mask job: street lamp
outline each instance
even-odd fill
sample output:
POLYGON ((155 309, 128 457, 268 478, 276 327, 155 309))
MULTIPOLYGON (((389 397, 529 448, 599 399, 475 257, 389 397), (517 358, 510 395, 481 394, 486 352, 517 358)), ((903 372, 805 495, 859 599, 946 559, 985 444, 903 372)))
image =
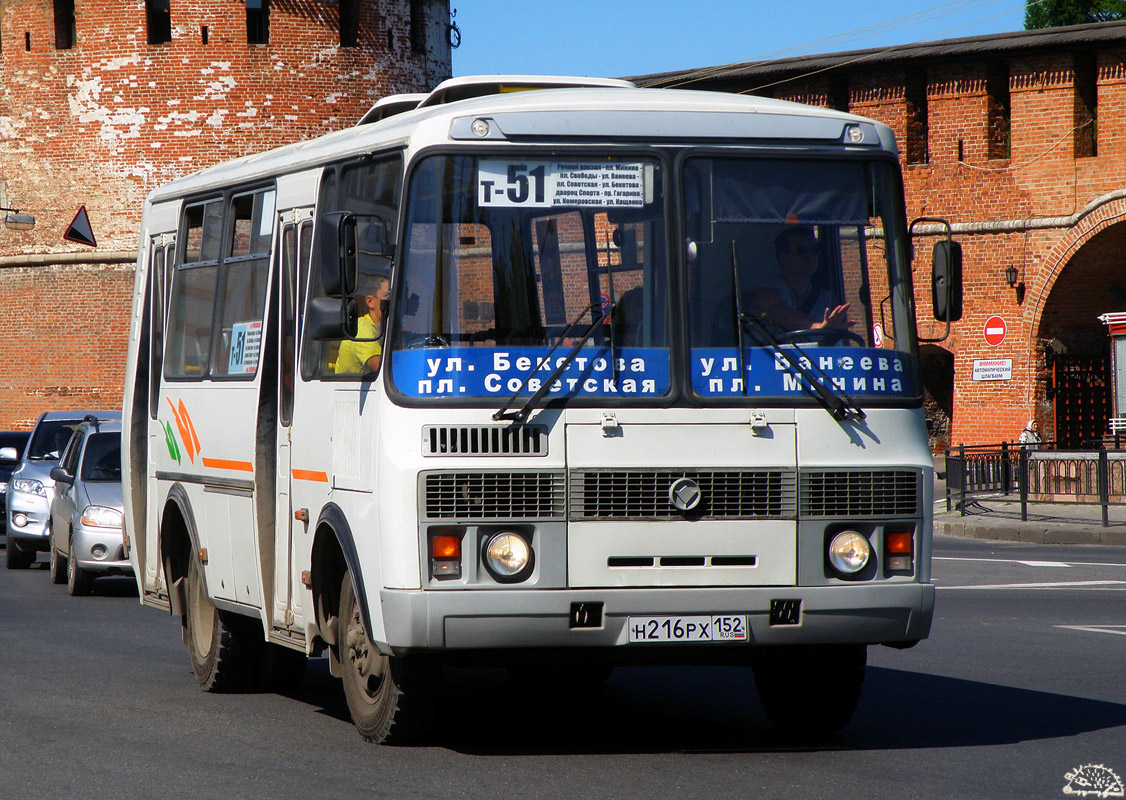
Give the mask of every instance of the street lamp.
POLYGON ((18 209, 12 208, 0 207, 0 211, 6 212, 4 220, 4 224, 8 229, 25 231, 33 229, 36 223, 36 221, 33 215, 22 213, 18 209))

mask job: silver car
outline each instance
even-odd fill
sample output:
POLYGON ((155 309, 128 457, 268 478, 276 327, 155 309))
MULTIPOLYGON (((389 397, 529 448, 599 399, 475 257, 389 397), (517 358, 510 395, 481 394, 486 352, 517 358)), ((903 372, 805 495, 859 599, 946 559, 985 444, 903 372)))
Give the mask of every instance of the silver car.
POLYGON ((52 581, 58 583, 66 582, 71 595, 89 595, 95 577, 99 575, 133 575, 132 567, 124 551, 122 529, 123 510, 121 480, 121 427, 119 422, 102 422, 94 420, 85 422, 77 428, 59 463, 51 472, 56 489, 51 507, 50 538, 50 570, 52 581))
POLYGON ((37 552, 49 550, 49 531, 50 507, 54 494, 54 482, 50 475, 51 470, 57 465, 64 449, 76 428, 87 418, 120 421, 120 411, 64 411, 43 413, 35 424, 21 463, 8 480, 7 491, 7 530, 6 565, 8 569, 25 569, 35 561, 37 552))

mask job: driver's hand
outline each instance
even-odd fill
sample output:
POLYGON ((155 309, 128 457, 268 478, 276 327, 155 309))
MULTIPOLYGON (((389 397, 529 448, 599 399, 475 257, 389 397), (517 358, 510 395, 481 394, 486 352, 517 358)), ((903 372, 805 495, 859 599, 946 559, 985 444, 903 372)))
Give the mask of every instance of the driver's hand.
POLYGON ((849 303, 844 303, 834 308, 825 310, 823 320, 812 325, 813 329, 829 327, 844 329, 848 329, 853 323, 848 319, 849 303))

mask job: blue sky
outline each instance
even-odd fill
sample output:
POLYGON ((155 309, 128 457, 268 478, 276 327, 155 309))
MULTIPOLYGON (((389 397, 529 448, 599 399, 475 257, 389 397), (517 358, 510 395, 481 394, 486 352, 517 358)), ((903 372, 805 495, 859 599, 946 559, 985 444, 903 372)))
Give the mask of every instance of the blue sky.
POLYGON ((453 51, 453 75, 516 73, 620 77, 744 61, 879 47, 923 41, 1023 30, 1024 4, 1021 0, 882 0, 697 0, 693 2, 666 0, 450 0, 462 38, 461 46, 453 51))

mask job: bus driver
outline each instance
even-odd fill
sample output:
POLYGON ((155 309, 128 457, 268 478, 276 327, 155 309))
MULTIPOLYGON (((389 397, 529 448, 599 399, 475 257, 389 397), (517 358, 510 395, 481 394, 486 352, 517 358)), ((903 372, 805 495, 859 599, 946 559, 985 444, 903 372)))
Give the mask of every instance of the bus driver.
POLYGON ((382 344, 379 339, 382 327, 383 303, 388 297, 390 278, 385 274, 368 275, 360 273, 357 295, 361 299, 360 310, 367 312, 358 318, 356 341, 346 340, 341 342, 335 365, 335 374, 373 373, 378 371, 381 362, 382 344))
POLYGON ((751 313, 765 317, 786 331, 815 329, 829 327, 847 329, 851 324, 848 318, 849 303, 839 304, 834 296, 825 287, 814 281, 819 265, 818 242, 812 229, 806 226, 792 226, 785 229, 775 238, 775 250, 780 269, 779 275, 754 293, 751 299, 751 313))

